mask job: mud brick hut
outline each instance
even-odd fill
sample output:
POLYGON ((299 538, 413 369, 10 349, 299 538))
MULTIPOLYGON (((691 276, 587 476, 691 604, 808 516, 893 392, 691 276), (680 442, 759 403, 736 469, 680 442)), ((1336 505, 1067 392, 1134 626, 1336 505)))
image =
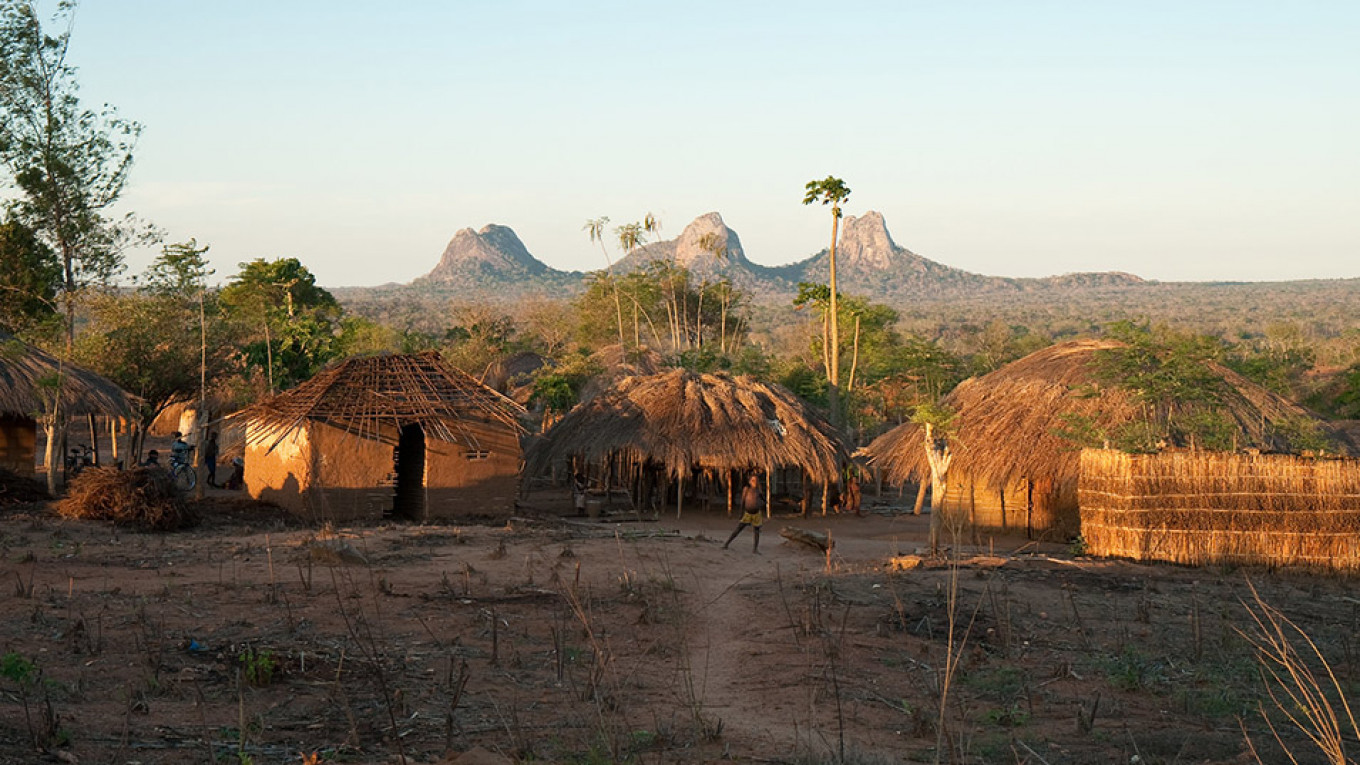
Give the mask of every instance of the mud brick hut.
MULTIPOLYGON (((132 418, 132 405, 127 393, 114 383, 90 371, 68 364, 63 364, 47 353, 0 333, 0 467, 23 476, 32 477, 35 472, 38 419, 49 409, 52 391, 44 381, 61 379, 60 411, 67 417, 102 415, 121 418, 132 418)), ((62 455, 53 458, 59 463, 62 455)))
POLYGON ((526 456, 526 475, 542 476, 556 468, 590 473, 594 485, 624 486, 631 506, 641 508, 675 498, 677 516, 682 512, 687 487, 704 497, 712 490, 722 493, 729 509, 747 475, 756 472, 798 483, 806 509, 811 486, 833 486, 849 456, 832 426, 788 391, 747 377, 674 370, 652 375, 623 377, 592 398, 578 405, 531 447, 526 456))
POLYGON ((434 352, 415 355, 383 355, 352 358, 328 367, 309 381, 232 416, 246 422, 245 481, 251 497, 272 502, 308 519, 343 521, 389 517, 419 521, 472 517, 503 517, 512 512, 519 483, 523 408, 445 362, 434 352))
MULTIPOLYGON (((1099 373, 1098 353, 1126 347, 1115 340, 1070 341, 1045 348, 988 374, 962 382, 943 402, 956 413, 950 442, 953 455, 942 509, 967 527, 1025 535, 1031 538, 1068 539, 1080 533, 1078 482, 1081 471, 1081 447, 1109 445, 1083 442, 1101 434, 1113 434, 1144 419, 1149 408, 1132 389, 1108 383, 1099 373)), ((1328 429, 1302 408, 1211 361, 1204 368, 1219 393, 1215 411, 1231 429, 1230 440, 1238 450, 1289 451, 1282 436, 1304 425, 1325 433, 1328 429)), ((930 471, 925 452, 923 426, 907 423, 879 437, 863 450, 891 481, 930 481, 930 471)), ((1167 411, 1158 416, 1185 416, 1188 412, 1167 411)))

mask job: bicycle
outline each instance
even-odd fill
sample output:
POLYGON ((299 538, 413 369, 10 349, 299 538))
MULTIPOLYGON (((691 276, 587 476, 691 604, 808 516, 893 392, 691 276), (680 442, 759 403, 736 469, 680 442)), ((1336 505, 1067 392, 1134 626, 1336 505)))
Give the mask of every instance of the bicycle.
POLYGON ((67 480, 74 479, 85 468, 94 466, 94 451, 89 445, 79 444, 70 448, 68 456, 64 459, 64 467, 67 480))
POLYGON ((169 464, 169 472, 175 486, 182 491, 187 492, 195 488, 197 481, 197 472, 190 462, 189 457, 193 450, 191 446, 180 458, 172 454, 169 464))

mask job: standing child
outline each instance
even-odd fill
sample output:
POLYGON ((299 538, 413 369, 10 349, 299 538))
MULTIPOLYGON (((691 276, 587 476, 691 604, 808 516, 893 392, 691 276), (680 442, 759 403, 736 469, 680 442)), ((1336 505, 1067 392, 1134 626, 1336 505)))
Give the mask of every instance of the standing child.
POLYGON ((726 550, 748 524, 753 529, 754 541, 752 550, 753 554, 759 555, 760 532, 763 519, 764 499, 759 487, 759 477, 753 473, 749 478, 741 499, 743 514, 737 527, 722 548, 726 550))

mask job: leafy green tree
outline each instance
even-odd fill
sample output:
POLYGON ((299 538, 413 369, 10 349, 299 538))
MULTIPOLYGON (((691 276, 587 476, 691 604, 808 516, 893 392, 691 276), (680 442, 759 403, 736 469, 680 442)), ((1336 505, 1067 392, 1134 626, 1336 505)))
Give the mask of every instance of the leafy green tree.
POLYGON ((220 320, 201 324, 197 303, 174 296, 145 291, 136 293, 100 293, 87 300, 83 313, 88 321, 75 345, 77 361, 115 382, 139 398, 132 454, 138 456, 147 427, 172 403, 198 398, 205 380, 217 380, 234 371, 237 365, 236 338, 230 326, 220 320))
POLYGON ((253 368, 263 368, 270 392, 292 386, 311 377, 324 365, 339 355, 342 347, 337 341, 342 310, 333 295, 317 285, 313 274, 295 258, 283 258, 270 261, 259 259, 240 264, 241 270, 221 291, 220 299, 228 315, 260 331, 243 347, 247 361, 253 368))
POLYGON ((1107 335, 1123 342, 1123 346, 1096 352, 1096 376, 1104 382, 1131 390, 1145 406, 1146 416, 1108 435, 1117 448, 1135 452, 1154 452, 1163 442, 1219 450, 1232 448, 1233 429, 1231 421, 1219 410, 1228 386, 1214 366, 1224 354, 1224 344, 1217 338, 1121 320, 1109 326, 1107 335))
POLYGON ((215 272, 209 266, 205 256, 209 246, 198 247, 195 238, 185 242, 163 245, 161 253, 148 269, 141 280, 144 289, 154 294, 196 299, 207 287, 207 279, 215 272))
POLYGON ((34 3, 24 0, 0 0, 0 159, 12 173, 15 196, 8 205, 11 216, 28 227, 57 254, 61 271, 60 289, 66 304, 68 342, 74 339, 74 293, 84 284, 104 282, 122 269, 122 246, 148 235, 129 219, 113 220, 108 213, 124 189, 132 163, 132 152, 141 128, 137 123, 120 118, 110 105, 97 111, 83 107, 79 99, 75 67, 67 62, 75 2, 61 2, 50 25, 63 31, 54 37, 45 32, 34 3))
POLYGON ((824 205, 830 205, 833 223, 829 255, 829 318, 825 335, 826 341, 830 348, 828 371, 828 400, 832 425, 840 426, 841 420, 839 393, 840 377, 840 343, 839 336, 836 250, 839 234, 839 223, 842 216, 841 204, 848 200, 851 191, 841 179, 830 176, 824 179, 811 181, 805 184, 804 206, 819 202, 824 205))
POLYGON ((8 221, 0 225, 0 329, 15 335, 30 328, 49 323, 58 316, 56 297, 61 283, 61 268, 54 252, 37 237, 32 229, 16 221, 8 221))
MULTIPOLYGON (((13 195, 7 206, 10 217, 28 227, 56 255, 60 269, 58 299, 63 308, 67 357, 75 350, 75 293, 86 284, 105 282, 122 268, 122 248, 131 240, 152 238, 152 231, 138 229, 131 219, 113 220, 108 213, 124 189, 132 163, 132 152, 141 126, 120 118, 110 105, 97 111, 83 107, 79 99, 75 67, 67 62, 75 2, 59 2, 50 26, 63 31, 54 36, 45 32, 34 3, 29 0, 0 0, 0 160, 11 173, 13 195)), ((47 440, 45 463, 52 467, 65 446, 60 396, 54 396, 44 418, 47 440)), ((48 469, 48 489, 55 492, 57 471, 48 469)))

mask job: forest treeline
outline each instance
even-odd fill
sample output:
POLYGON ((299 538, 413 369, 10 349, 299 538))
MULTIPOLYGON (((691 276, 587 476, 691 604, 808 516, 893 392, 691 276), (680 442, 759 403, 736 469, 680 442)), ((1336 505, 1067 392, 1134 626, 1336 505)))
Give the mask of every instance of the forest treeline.
MULTIPOLYGON (((511 384, 531 389, 530 408, 557 414, 573 405, 611 359, 650 355, 669 365, 750 375, 783 385, 820 408, 828 408, 825 337, 829 298, 827 285, 805 284, 791 301, 756 304, 725 280, 697 279, 682 267, 666 261, 616 277, 604 272, 590 276, 583 294, 573 298, 535 297, 510 305, 431 295, 342 303, 319 285, 306 265, 293 258, 247 261, 219 287, 208 287, 207 249, 191 241, 167 246, 150 268, 123 287, 87 285, 71 296, 76 311, 72 359, 110 378, 142 399, 144 425, 176 401, 194 401, 204 394, 221 408, 236 408, 305 380, 331 362, 356 354, 435 351, 479 380, 506 357, 533 353, 542 363, 511 384)), ((846 424, 862 440, 911 417, 921 405, 936 402, 964 378, 985 373, 1057 341, 1104 336, 1151 344, 1169 360, 1180 354, 1215 360, 1329 418, 1360 418, 1360 323, 1354 282, 1303 282, 1274 285, 1152 285, 1132 291, 1070 292, 1057 301, 1052 296, 887 305, 844 291, 839 294, 843 403, 846 424)), ((59 302, 46 299, 4 302, 0 328, 25 340, 60 351, 65 327, 59 302)), ((14 238, 14 222, 0 232, 14 238)))

